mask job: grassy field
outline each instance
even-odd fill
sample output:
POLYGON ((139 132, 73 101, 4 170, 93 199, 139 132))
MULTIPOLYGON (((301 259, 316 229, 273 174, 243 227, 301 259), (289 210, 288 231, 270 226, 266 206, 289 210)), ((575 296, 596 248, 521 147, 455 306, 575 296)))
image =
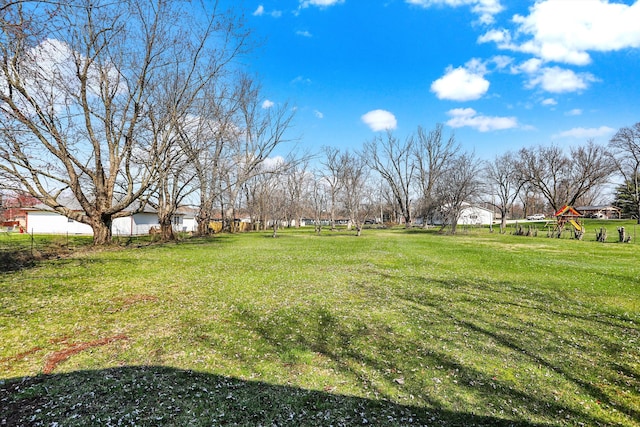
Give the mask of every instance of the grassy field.
MULTIPOLYGON (((584 241, 503 235, 478 229, 453 236, 418 230, 365 230, 361 238, 345 231, 317 236, 310 230, 284 230, 276 240, 263 233, 223 235, 207 240, 193 239, 176 244, 154 245, 77 254, 71 257, 40 262, 31 268, 0 274, 0 425, 202 425, 371 425, 638 426, 640 417, 640 269, 638 243, 614 244, 617 223, 606 221, 611 243, 596 243, 593 236, 600 223, 591 222, 584 241)), ((630 233, 636 232, 632 223, 626 223, 630 233)))

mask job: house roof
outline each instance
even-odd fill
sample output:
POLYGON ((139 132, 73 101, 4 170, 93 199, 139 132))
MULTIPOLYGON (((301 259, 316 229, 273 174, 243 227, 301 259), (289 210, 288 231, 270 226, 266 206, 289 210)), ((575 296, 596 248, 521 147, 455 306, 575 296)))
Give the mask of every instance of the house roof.
MULTIPOLYGON (((83 211, 79 203, 76 199, 68 199, 58 199, 61 205, 70 209, 74 211, 81 212, 83 211)), ((39 203, 29 207, 25 207, 21 209, 24 211, 38 211, 55 212, 54 209, 43 203, 39 203)), ((123 210, 126 212, 131 212, 138 211, 138 207, 141 205, 136 201, 123 210)), ((141 212, 144 213, 157 213, 157 210, 147 204, 144 207, 141 212)))
POLYGON ((176 212, 176 215, 181 215, 187 218, 195 218, 197 215, 199 211, 198 209, 188 206, 179 206, 176 212))

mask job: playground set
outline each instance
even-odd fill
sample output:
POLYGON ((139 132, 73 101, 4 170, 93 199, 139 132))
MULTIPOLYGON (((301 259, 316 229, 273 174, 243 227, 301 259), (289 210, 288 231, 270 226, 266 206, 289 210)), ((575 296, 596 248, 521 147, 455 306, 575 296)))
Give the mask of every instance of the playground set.
POLYGON ((579 218, 584 216, 574 208, 571 206, 565 205, 557 211, 554 215, 556 218, 555 228, 549 232, 549 237, 556 237, 560 238, 567 224, 572 225, 574 237, 580 241, 584 235, 585 230, 582 222, 579 218))
MULTIPOLYGON (((586 230, 583 221, 580 219, 585 216, 572 206, 565 205, 554 214, 555 221, 551 220, 547 221, 545 225, 547 229, 547 237, 552 237, 561 238, 564 231, 572 231, 572 237, 578 240, 582 240, 586 230), (567 228, 569 225, 570 229, 567 228)), ((623 227, 617 227, 619 242, 624 243, 631 243, 632 236, 623 227)), ((526 231, 521 225, 516 227, 515 235, 537 236, 537 230, 530 225, 526 231)), ((604 243, 607 238, 607 231, 606 227, 601 227, 600 230, 596 230, 596 241, 604 243)))

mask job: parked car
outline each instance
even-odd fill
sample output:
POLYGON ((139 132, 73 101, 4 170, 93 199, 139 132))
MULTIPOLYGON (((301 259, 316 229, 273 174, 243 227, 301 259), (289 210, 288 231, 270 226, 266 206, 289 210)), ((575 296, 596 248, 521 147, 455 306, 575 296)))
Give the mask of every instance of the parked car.
POLYGON ((543 220, 545 219, 545 215, 543 214, 534 214, 526 217, 527 220, 534 220, 532 221, 539 220, 543 220))

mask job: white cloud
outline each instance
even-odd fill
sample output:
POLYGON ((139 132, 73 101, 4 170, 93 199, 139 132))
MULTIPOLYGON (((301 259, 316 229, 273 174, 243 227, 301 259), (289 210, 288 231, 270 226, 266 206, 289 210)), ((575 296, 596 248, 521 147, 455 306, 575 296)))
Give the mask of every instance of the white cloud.
POLYGON ((556 66, 551 67, 545 66, 543 61, 538 58, 532 58, 522 63, 511 67, 512 74, 523 74, 527 75, 528 80, 526 84, 527 88, 531 89, 539 87, 548 92, 555 93, 562 93, 575 92, 587 89, 591 83, 599 81, 596 77, 589 73, 577 73, 572 70, 556 66))
POLYGON ((266 99, 262 104, 262 108, 264 109, 268 109, 273 107, 275 105, 273 101, 266 99))
POLYGON ((296 31, 296 35, 298 35, 304 37, 311 38, 312 36, 312 34, 308 31, 304 30, 306 31, 296 31))
POLYGON ((545 106, 553 106, 557 105, 557 101, 555 99, 551 98, 547 98, 542 101, 541 104, 545 106))
POLYGON ((292 84, 296 85, 297 84, 310 84, 313 82, 308 78, 306 78, 302 76, 298 76, 292 80, 291 83, 292 84))
POLYGON ((583 111, 580 109, 573 109, 571 110, 566 112, 565 115, 568 116, 577 116, 582 115, 583 111))
POLYGON ((457 101, 467 101, 479 99, 488 91, 490 85, 489 81, 484 78, 486 71, 485 67, 477 60, 472 60, 463 67, 454 68, 448 67, 444 76, 434 81, 431 86, 431 91, 435 93, 438 98, 457 101))
POLYGON ((537 58, 533 58, 526 61, 518 66, 513 68, 515 74, 516 73, 523 72, 530 75, 539 72, 542 67, 543 62, 537 58))
POLYGON ((310 6, 323 7, 328 7, 343 3, 344 3, 344 0, 300 0, 300 8, 306 8, 310 6))
MULTIPOLYGON (((259 5, 257 9, 253 12, 253 16, 263 16, 267 13, 263 5, 259 5)), ((267 14, 273 17, 277 18, 281 16, 283 12, 276 10, 272 11, 267 14)))
POLYGON ((321 112, 317 110, 314 110, 314 114, 318 119, 322 119, 324 118, 324 114, 321 112))
POLYGON ((491 29, 483 35, 479 37, 477 41, 480 43, 484 43, 493 42, 501 46, 505 46, 511 42, 511 37, 509 31, 504 29, 491 29))
POLYGON ((468 6, 472 6, 472 11, 479 15, 479 21, 484 24, 490 24, 494 22, 494 16, 499 13, 504 9, 499 0, 404 0, 409 4, 427 8, 434 6, 446 6, 451 7, 468 6))
POLYGON ((452 118, 445 123, 452 128, 469 127, 476 129, 481 132, 509 129, 518 127, 517 119, 513 117, 495 117, 478 114, 473 108, 460 108, 456 109, 452 109, 446 113, 452 118))
POLYGON ((590 83, 598 81, 591 73, 576 73, 571 70, 558 67, 545 67, 530 73, 528 85, 529 88, 540 87, 547 92, 556 93, 576 92, 586 89, 590 83))
POLYGON ((264 171, 274 171, 280 168, 284 165, 286 164, 286 160, 281 156, 274 156, 276 157, 271 157, 265 158, 261 165, 264 171))
POLYGON ((517 27, 514 33, 521 37, 515 41, 510 32, 504 29, 492 29, 479 38, 479 42, 495 42, 499 48, 530 53, 547 62, 552 61, 577 65, 585 65, 591 62, 590 51, 606 52, 630 48, 640 48, 640 2, 636 1, 633 5, 613 3, 608 0, 580 0, 579 4, 574 1, 538 0, 529 10, 529 16, 514 15, 513 20, 517 27))
POLYGON ((368 112, 361 117, 361 120, 370 127, 373 131, 377 131, 390 130, 396 129, 397 125, 397 121, 395 116, 391 112, 384 110, 379 109, 368 112))
POLYGON ((512 64, 513 60, 513 58, 507 56, 501 55, 496 55, 498 56, 494 56, 491 60, 496 66, 499 70, 507 68, 508 66, 512 64))
POLYGON ((606 136, 612 135, 617 131, 614 129, 606 126, 602 126, 598 128, 587 128, 579 127, 564 131, 557 134, 553 135, 553 137, 560 138, 568 138, 587 139, 606 136))

